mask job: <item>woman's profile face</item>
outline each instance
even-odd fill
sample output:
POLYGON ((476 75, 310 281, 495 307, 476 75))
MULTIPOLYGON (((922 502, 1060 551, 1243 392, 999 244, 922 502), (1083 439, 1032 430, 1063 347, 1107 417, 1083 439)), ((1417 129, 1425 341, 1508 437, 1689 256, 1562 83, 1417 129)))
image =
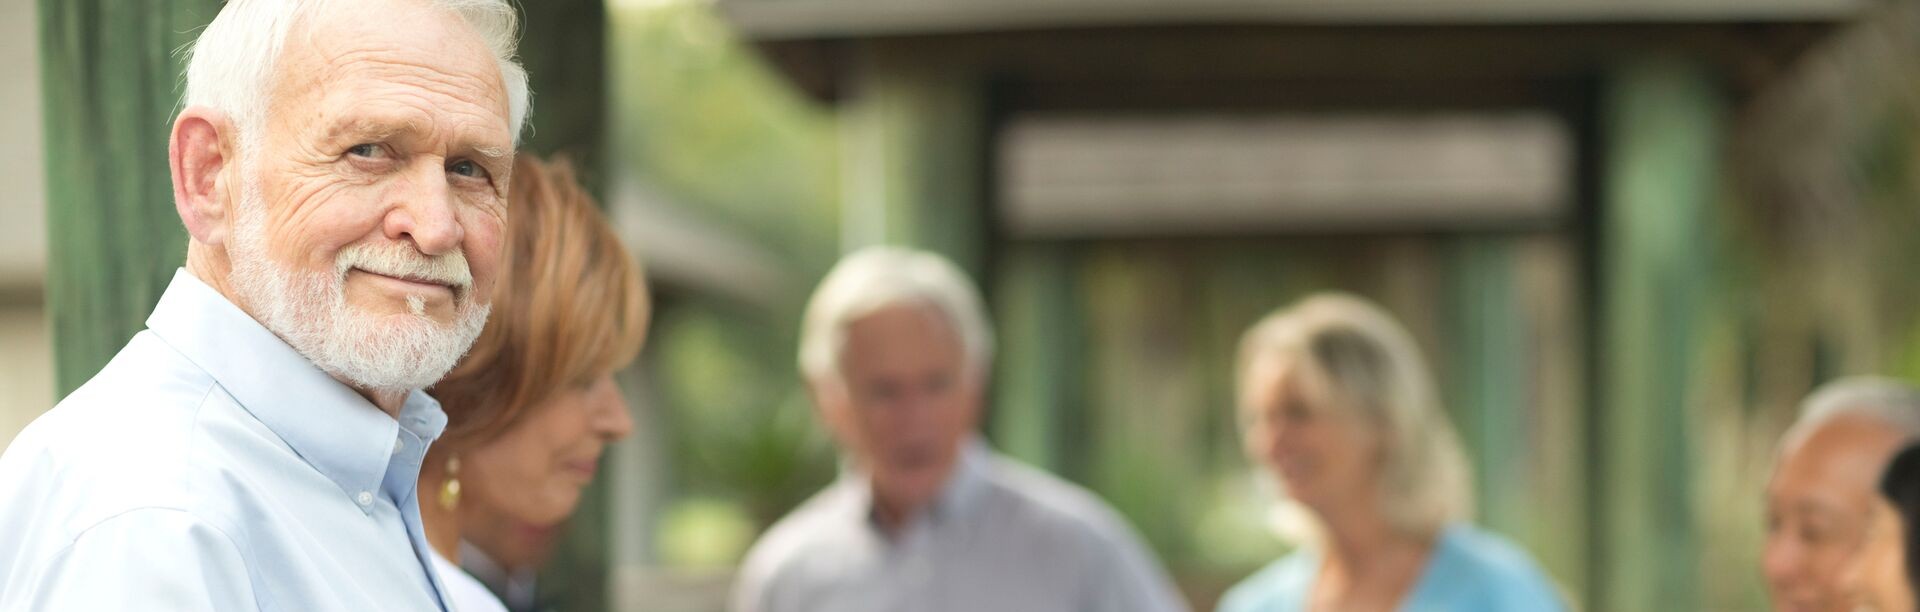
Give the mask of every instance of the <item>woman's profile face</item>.
POLYGON ((630 434, 633 426, 622 392, 611 374, 602 375, 585 385, 565 388, 542 403, 530 407, 522 420, 497 437, 461 454, 460 478, 467 490, 462 512, 484 512, 535 530, 551 529, 563 522, 577 507, 583 488, 593 480, 607 445, 630 434))
POLYGON ((1257 359, 1247 368, 1241 392, 1242 443, 1251 461, 1268 469, 1292 498, 1324 518, 1367 507, 1378 475, 1379 441, 1374 429, 1354 412, 1336 405, 1322 378, 1294 358, 1270 356, 1257 359))

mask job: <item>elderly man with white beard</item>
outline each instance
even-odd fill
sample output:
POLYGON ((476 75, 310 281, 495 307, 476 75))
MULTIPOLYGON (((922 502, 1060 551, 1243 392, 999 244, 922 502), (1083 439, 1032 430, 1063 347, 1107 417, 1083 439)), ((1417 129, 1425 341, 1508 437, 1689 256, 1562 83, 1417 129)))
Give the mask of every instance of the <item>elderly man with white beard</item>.
POLYGON ((437 403, 419 390, 447 373, 485 325, 501 252, 509 173, 528 98, 525 74, 514 60, 515 12, 504 0, 230 0, 198 39, 188 67, 186 99, 170 134, 170 159, 175 205, 191 238, 187 258, 139 334, 95 377, 25 429, 0 460, 0 610, 445 610, 444 592, 430 569, 414 491, 422 457, 447 420, 437 403))

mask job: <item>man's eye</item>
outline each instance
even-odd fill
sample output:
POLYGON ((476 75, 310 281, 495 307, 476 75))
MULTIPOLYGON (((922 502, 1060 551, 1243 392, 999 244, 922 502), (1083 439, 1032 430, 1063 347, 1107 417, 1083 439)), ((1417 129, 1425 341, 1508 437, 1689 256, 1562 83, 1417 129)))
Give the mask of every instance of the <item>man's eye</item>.
POLYGON ((945 391, 952 385, 952 377, 944 374, 939 374, 928 377, 924 382, 925 389, 930 392, 935 393, 940 393, 945 391))
POLYGON ((376 144, 367 143, 355 145, 348 150, 348 154, 358 157, 369 158, 381 157, 383 152, 380 146, 376 144))
POLYGON ((889 384, 875 384, 868 387, 866 395, 871 400, 878 402, 890 402, 896 400, 901 394, 900 390, 897 385, 889 384))
POLYGON ((1282 412, 1282 418, 1287 421, 1294 422, 1304 422, 1311 421, 1315 416, 1313 412, 1301 402, 1288 402, 1282 412))
POLYGON ((449 171, 459 176, 484 179, 490 177, 485 168, 472 161, 463 160, 453 164, 449 167, 449 171))

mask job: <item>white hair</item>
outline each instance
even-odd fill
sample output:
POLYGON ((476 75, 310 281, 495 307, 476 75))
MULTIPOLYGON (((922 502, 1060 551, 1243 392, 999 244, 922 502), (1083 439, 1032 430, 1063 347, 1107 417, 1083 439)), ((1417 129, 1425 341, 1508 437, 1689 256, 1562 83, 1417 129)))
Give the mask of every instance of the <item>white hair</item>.
MULTIPOLYGON (((269 111, 269 99, 286 39, 297 23, 317 10, 330 6, 352 7, 352 3, 335 0, 229 0, 190 47, 183 105, 209 107, 229 114, 239 132, 243 154, 251 152, 260 139, 269 111)), ((508 103, 510 129, 517 144, 529 110, 530 98, 527 73, 515 58, 518 41, 518 15, 507 0, 421 0, 458 15, 481 38, 498 64, 508 103)))
MULTIPOLYGON (((1303 372, 1324 382, 1336 406, 1351 411, 1375 427, 1381 446, 1381 469, 1374 484, 1382 517, 1402 532, 1423 535, 1436 533, 1448 524, 1472 517, 1472 483, 1463 448, 1442 406, 1428 368, 1412 338, 1389 314, 1367 301, 1345 294, 1321 293, 1269 315, 1246 332, 1241 342, 1238 366, 1240 388, 1266 381, 1249 380, 1259 360, 1280 358, 1304 368, 1303 372)), ((1281 520, 1291 521, 1312 515, 1282 493, 1281 520)), ((1286 535, 1310 540, 1316 533, 1299 533, 1298 525, 1281 525, 1286 535)))
POLYGON ((1802 437, 1826 423, 1844 416, 1862 416, 1872 418, 1894 428, 1905 437, 1920 437, 1920 389, 1904 381, 1881 377, 1857 376, 1835 380, 1819 387, 1802 402, 1799 416, 1784 438, 1789 443, 1802 437))
POLYGON ((869 247, 844 257, 818 286, 804 313, 798 364, 809 380, 838 375, 848 326, 856 320, 892 306, 905 305, 928 307, 945 320, 960 342, 968 365, 978 374, 984 374, 991 363, 993 348, 992 330, 985 316, 981 298, 974 286, 954 264, 936 254, 897 247, 869 247))

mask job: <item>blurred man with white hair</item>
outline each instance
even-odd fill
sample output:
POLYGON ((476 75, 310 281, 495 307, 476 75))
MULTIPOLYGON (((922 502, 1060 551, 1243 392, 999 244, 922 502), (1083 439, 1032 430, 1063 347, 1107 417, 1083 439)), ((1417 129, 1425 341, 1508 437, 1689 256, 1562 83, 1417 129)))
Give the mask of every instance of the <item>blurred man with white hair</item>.
POLYGON ((442 377, 470 346, 486 321, 500 263, 509 173, 528 98, 525 75, 514 59, 516 12, 505 0, 230 0, 198 38, 188 65, 185 101, 169 137, 174 203, 191 239, 186 259, 141 332, 96 376, 21 433, 0 461, 0 610, 445 610, 444 590, 430 569, 414 491, 422 457, 447 420, 437 403, 419 390, 442 377))
POLYGON ((749 554, 734 589, 733 609, 739 612, 936 612, 1170 611, 1186 609, 1168 578, 1131 529, 1118 515, 1087 491, 994 454, 975 434, 992 359, 992 336, 977 291, 958 269, 938 255, 898 248, 873 247, 848 256, 826 277, 811 299, 804 317, 799 362, 819 413, 848 459, 840 479, 772 527, 749 554))
POLYGON ((1801 416, 1783 438, 1766 494, 1767 523, 1763 569, 1775 610, 1783 612, 1851 612, 1863 610, 1903 612, 1914 610, 1913 596, 1904 582, 1901 551, 1902 529, 1896 510, 1878 492, 1878 482, 1893 454, 1920 435, 1920 390, 1903 382, 1874 378, 1853 378, 1833 382, 1812 393, 1803 405, 1801 416))

